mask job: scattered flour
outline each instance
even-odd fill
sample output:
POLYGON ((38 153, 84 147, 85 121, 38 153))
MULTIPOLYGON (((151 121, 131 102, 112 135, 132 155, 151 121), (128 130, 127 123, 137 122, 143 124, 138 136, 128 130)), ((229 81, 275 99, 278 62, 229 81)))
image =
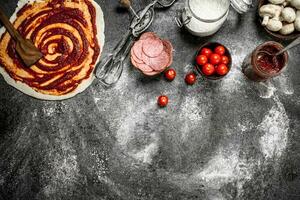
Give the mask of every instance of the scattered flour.
POLYGON ((265 82, 267 83, 261 82, 256 85, 256 89, 258 90, 259 94, 260 97, 263 98, 269 98, 273 97, 274 94, 277 90, 274 85, 270 82, 265 82))
POLYGON ((144 114, 144 110, 139 110, 141 111, 134 114, 130 113, 126 113, 124 117, 122 117, 121 124, 117 132, 117 140, 119 145, 125 147, 126 147, 127 143, 129 143, 129 141, 133 139, 134 135, 133 132, 136 125, 137 120, 138 121, 141 123, 143 123, 145 119, 144 114))
POLYGON ((228 95, 232 95, 230 93, 236 92, 241 90, 240 89, 243 85, 242 81, 241 81, 244 75, 240 72, 240 70, 234 67, 232 67, 232 68, 227 76, 221 80, 223 82, 220 85, 220 90, 228 92, 228 95))
POLYGON ((139 131, 144 131, 137 128, 137 125, 146 123, 145 114, 149 110, 153 109, 153 106, 149 105, 156 105, 154 99, 153 102, 148 102, 144 103, 137 108, 133 105, 128 106, 123 115, 121 120, 121 124, 117 132, 117 140, 118 144, 128 155, 137 160, 146 164, 151 164, 153 156, 158 152, 159 144, 158 146, 159 140, 157 133, 149 133, 150 141, 142 148, 136 149, 138 148, 131 148, 128 146, 131 141, 136 138, 136 134, 139 134, 139 131))
POLYGON ((49 175, 51 179, 49 183, 44 189, 44 194, 50 197, 60 191, 60 192, 68 194, 68 192, 72 192, 72 189, 75 185, 78 180, 79 173, 79 169, 78 167, 76 151, 71 147, 71 143, 69 138, 63 130, 60 130, 59 133, 60 138, 57 143, 57 145, 60 145, 60 153, 56 152, 49 152, 49 160, 53 160, 49 164, 52 169, 49 175))
MULTIPOLYGON (((261 165, 261 160, 249 160, 239 157, 240 147, 236 147, 229 150, 224 147, 219 147, 217 152, 204 167, 199 168, 187 173, 174 172, 168 172, 168 180, 182 189, 188 191, 193 191, 204 189, 208 196, 208 199, 213 200, 227 199, 222 192, 223 187, 231 183, 236 184, 237 188, 237 200, 243 192, 243 185, 252 178, 254 171, 257 166, 261 165)), ((270 98, 274 99, 275 104, 267 113, 259 125, 248 122, 239 122, 233 131, 231 127, 226 127, 226 135, 231 136, 240 135, 247 131, 251 130, 255 131, 260 130, 263 134, 259 140, 259 144, 262 152, 266 158, 270 158, 274 157, 279 158, 285 150, 287 143, 287 135, 289 128, 289 120, 282 104, 276 95, 276 91, 289 95, 294 93, 292 86, 286 76, 282 75, 264 83, 259 83, 255 86, 261 98, 270 98)), ((126 108, 121 111, 118 128, 116 132, 117 144, 129 156, 135 160, 147 164, 151 164, 153 157, 159 151, 159 137, 157 133, 149 133, 150 140, 140 148, 132 147, 132 141, 136 139, 140 131, 146 131, 138 126, 148 123, 145 114, 151 111, 156 103, 155 99, 151 100, 137 99, 138 102, 134 105, 128 104, 126 108), (148 103, 137 103, 140 101, 148 103)), ((207 96, 198 96, 194 94, 190 95, 187 94, 181 106, 176 120, 180 123, 179 132, 183 142, 188 141, 191 134, 199 134, 199 131, 193 131, 193 124, 202 124, 201 132, 209 130, 213 105, 207 103, 207 96), (201 106, 205 102, 205 106, 201 106)), ((244 82, 244 76, 238 68, 233 67, 230 73, 227 77, 223 79, 219 89, 230 96, 235 92, 241 92, 244 82)), ((124 91, 125 83, 130 78, 125 73, 114 89, 124 91)), ((184 72, 190 71, 194 66, 191 65, 185 65, 184 72)), ((243 61, 232 58, 237 64, 243 61)), ((99 101, 95 96, 95 104, 99 101)), ((104 179, 101 175, 97 178, 104 179)))
POLYGON ((143 162, 143 163, 150 164, 152 163, 152 159, 153 157, 158 151, 159 146, 158 145, 158 139, 155 137, 153 138, 155 141, 151 143, 150 144, 145 146, 142 150, 135 153, 130 152, 129 154, 134 158, 143 162))
POLYGON ((223 186, 231 182, 236 182, 238 185, 238 192, 241 192, 242 187, 246 180, 250 180, 252 176, 251 172, 253 167, 254 167, 254 163, 250 163, 244 160, 238 156, 238 152, 234 150, 230 151, 227 153, 223 150, 222 150, 208 162, 204 169, 199 172, 196 172, 192 177, 202 180, 207 188, 215 190, 219 190, 223 186))
POLYGON ((105 175, 107 171, 107 166, 106 168, 105 164, 108 160, 104 158, 106 157, 103 152, 100 152, 100 154, 95 150, 91 152, 91 155, 95 161, 96 162, 94 166, 93 165, 93 169, 94 169, 96 174, 97 174, 98 179, 101 179, 101 177, 105 176, 105 175))
MULTIPOLYGON (((193 127, 195 128, 195 124, 200 124, 202 125, 201 130, 202 128, 202 132, 209 128, 210 124, 212 109, 212 104, 208 103, 205 106, 199 107, 199 103, 201 100, 201 98, 208 98, 206 97, 202 97, 200 98, 194 94, 190 95, 186 95, 185 99, 182 104, 180 109, 181 111, 179 114, 179 118, 175 120, 179 120, 181 124, 180 128, 181 138, 183 142, 187 141, 190 135, 194 133, 199 135, 199 131, 192 131, 193 127)), ((210 102, 208 101, 204 100, 206 101, 205 102, 210 102)), ((197 125, 196 128, 198 127, 197 125)))
MULTIPOLYGON (((204 190, 209 200, 218 199, 227 199, 222 190, 223 187, 231 183, 235 184, 237 188, 236 198, 239 198, 243 193, 243 185, 248 181, 252 179, 253 174, 257 167, 261 165, 261 160, 257 159, 246 159, 239 157, 240 147, 236 146, 232 148, 227 145, 223 147, 220 146, 215 156, 214 156, 205 164, 203 168, 197 169, 189 173, 174 173, 170 176, 169 181, 174 184, 185 190, 190 191, 204 190)), ((263 134, 260 139, 259 143, 261 150, 264 154, 265 158, 280 158, 286 147, 287 143, 287 135, 289 128, 289 120, 284 108, 278 97, 276 95, 272 94, 275 104, 264 117, 262 121, 257 127, 249 122, 245 123, 238 123, 236 128, 232 131, 229 127, 225 132, 233 132, 227 135, 237 135, 254 128, 263 132, 263 134)), ((203 120, 203 118, 192 113, 187 121, 191 120, 203 120)), ((189 99, 192 105, 194 104, 192 99, 189 99)))
POLYGON ((100 98, 96 97, 94 97, 94 100, 96 104, 101 100, 100 98))
POLYGON ((287 136, 289 128, 289 119, 282 104, 277 97, 274 98, 276 105, 272 107, 261 123, 258 127, 258 129, 264 132, 264 134, 260 139, 260 144, 261 150, 267 158, 280 157, 285 149, 287 144, 287 136))
POLYGON ((45 114, 45 115, 49 117, 53 115, 55 111, 55 108, 51 107, 45 108, 44 106, 43 111, 45 114))
POLYGON ((226 185, 230 183, 236 183, 237 187, 237 197, 242 194, 243 188, 244 183, 252 178, 253 170, 255 165, 255 161, 250 162, 238 157, 238 152, 235 150, 226 151, 225 149, 219 149, 218 153, 205 165, 203 169, 195 170, 191 175, 183 174, 174 174, 169 181, 170 181, 184 189, 189 190, 187 191, 200 189, 202 184, 205 189, 204 189, 208 196, 208 200, 219 199, 226 199, 221 192, 221 188, 226 185))
POLYGON ((284 74, 282 74, 278 76, 265 82, 261 82, 255 85, 255 86, 259 93, 259 96, 262 98, 269 98, 273 97, 276 91, 278 91, 282 93, 287 95, 291 95, 294 94, 294 90, 291 82, 288 77, 284 74))
POLYGON ((36 118, 37 116, 37 109, 34 109, 34 111, 32 113, 33 118, 36 118))
POLYGON ((237 125, 238 130, 239 129, 241 134, 243 134, 246 130, 251 129, 252 129, 253 125, 252 122, 248 121, 244 122, 240 123, 240 121, 237 125))
POLYGON ((282 74, 278 76, 273 78, 274 85, 276 85, 277 86, 279 91, 287 95, 291 95, 294 94, 294 89, 292 83, 288 77, 288 76, 283 73, 284 74, 282 74))
POLYGON ((200 179, 205 182, 205 186, 212 189, 220 189, 222 185, 223 185, 234 180, 238 174, 236 172, 236 167, 238 163, 238 158, 236 152, 235 152, 229 157, 225 157, 224 155, 220 154, 219 154, 214 157, 209 161, 204 169, 198 173, 194 174, 194 178, 200 179))
POLYGON ((207 112, 208 114, 210 110, 206 112, 205 113, 205 108, 206 110, 207 106, 204 107, 204 110, 198 106, 199 98, 194 95, 190 95, 186 96, 185 100, 182 104, 181 109, 180 115, 179 113, 180 118, 185 119, 185 121, 192 121, 193 123, 201 121, 207 112))

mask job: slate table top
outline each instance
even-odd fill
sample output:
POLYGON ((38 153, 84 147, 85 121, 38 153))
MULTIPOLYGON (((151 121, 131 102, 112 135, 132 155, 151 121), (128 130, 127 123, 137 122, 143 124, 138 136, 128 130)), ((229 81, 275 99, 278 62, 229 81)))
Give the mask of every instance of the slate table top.
MULTIPOLYGON (((154 31, 163 38, 169 39, 175 47, 173 68, 177 71, 178 77, 172 82, 167 82, 162 77, 146 78, 131 66, 128 59, 123 75, 115 87, 106 89, 96 79, 86 91, 69 100, 52 102, 34 99, 7 85, 1 76, 0 81, 0 200, 23 199, 53 200, 60 199, 113 199, 146 200, 155 199, 254 200, 293 200, 300 199, 300 180, 299 175, 300 165, 300 57, 300 48, 295 48, 289 51, 290 58, 288 68, 278 77, 264 83, 254 83, 245 78, 241 71, 241 65, 246 55, 264 41, 273 40, 260 26, 256 14, 256 6, 247 14, 239 15, 232 9, 223 27, 212 37, 198 38, 191 35, 185 30, 177 27, 173 19, 177 11, 183 7, 185 1, 179 0, 170 9, 157 11, 155 20, 149 30, 154 31), (218 41, 230 49, 233 57, 233 67, 229 75, 221 81, 211 82, 200 77, 194 86, 187 86, 184 82, 184 75, 192 69, 193 57, 198 47, 208 41, 218 41), (170 104, 163 110, 156 105, 156 98, 162 94, 169 95, 170 104)), ((128 13, 117 6, 117 1, 107 0, 97 0, 104 12, 106 27, 105 31, 106 41, 103 55, 107 54, 115 45, 126 29, 129 19, 128 13)), ((8 15, 12 15, 18 0, 1 0, 1 5, 8 15)), ((147 0, 141 0, 134 3, 134 7, 138 9, 147 3, 147 0)))

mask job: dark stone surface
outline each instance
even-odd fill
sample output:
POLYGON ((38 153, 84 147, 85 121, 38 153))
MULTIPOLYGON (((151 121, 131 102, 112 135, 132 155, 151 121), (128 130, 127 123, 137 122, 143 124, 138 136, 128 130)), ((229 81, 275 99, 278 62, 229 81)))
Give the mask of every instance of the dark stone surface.
MULTIPOLYGON (((157 12, 156 19, 150 29, 162 37, 171 40, 175 48, 173 67, 177 70, 178 76, 172 83, 166 82, 162 77, 152 78, 145 78, 128 64, 118 84, 110 89, 105 89, 96 81, 83 93, 69 100, 53 102, 37 100, 27 96, 6 84, 1 76, 0 82, 0 199, 8 200, 13 199, 77 199, 198 199, 217 200, 222 199, 273 200, 277 199, 290 200, 300 199, 300 180, 299 175, 300 165, 300 78, 299 59, 300 49, 296 48, 290 51, 290 62, 286 71, 280 76, 264 84, 249 82, 241 72, 241 64, 245 56, 260 43, 271 39, 258 24, 254 7, 249 14, 241 16, 231 10, 227 21, 216 35, 206 38, 197 38, 177 28, 173 19, 177 10, 183 6, 184 1, 179 1, 170 9, 157 12), (208 81, 200 78, 195 86, 187 86, 183 79, 185 74, 192 69, 191 64, 197 48, 207 41, 219 41, 231 50, 233 57, 233 69, 225 79, 215 82, 208 81), (164 93, 171 99, 168 107, 161 109, 156 106, 156 97, 164 93)), ((127 13, 117 8, 117 1, 99 0, 105 15, 106 29, 106 42, 104 54, 110 51, 125 30, 129 20, 127 13)), ((17 0, 1 0, 1 5, 9 16, 13 13, 17 0)), ((141 7, 147 0, 135 2, 134 7, 141 7)))

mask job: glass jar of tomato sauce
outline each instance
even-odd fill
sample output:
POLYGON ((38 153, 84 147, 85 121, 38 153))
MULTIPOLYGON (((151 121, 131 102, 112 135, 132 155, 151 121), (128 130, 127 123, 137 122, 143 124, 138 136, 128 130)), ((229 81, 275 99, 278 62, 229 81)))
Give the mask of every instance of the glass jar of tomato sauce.
POLYGON ((288 64, 288 54, 289 53, 285 52, 277 56, 273 56, 272 54, 274 54, 278 52, 284 48, 281 44, 273 41, 269 41, 260 45, 251 53, 246 57, 243 63, 242 68, 243 73, 250 79, 254 81, 264 81, 272 77, 278 76, 282 71, 288 64))

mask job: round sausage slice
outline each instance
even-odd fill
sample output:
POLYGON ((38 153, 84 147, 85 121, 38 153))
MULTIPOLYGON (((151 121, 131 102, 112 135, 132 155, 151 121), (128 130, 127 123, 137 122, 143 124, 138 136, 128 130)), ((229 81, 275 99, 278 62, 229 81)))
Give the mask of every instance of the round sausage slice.
POLYGON ((158 71, 164 70, 168 64, 170 60, 170 56, 169 55, 166 51, 162 51, 162 52, 159 56, 154 58, 150 58, 150 66, 153 70, 158 71))
POLYGON ((151 72, 144 72, 142 73, 148 76, 153 76, 158 74, 161 72, 153 71, 151 72))
POLYGON ((145 63, 143 61, 138 58, 137 57, 133 51, 134 48, 131 48, 131 59, 133 59, 136 63, 140 64, 145 63))
POLYGON ((138 64, 138 68, 143 72, 153 72, 153 69, 149 66, 146 64, 138 64))
POLYGON ((149 57, 144 53, 142 53, 142 60, 145 64, 150 65, 150 57, 149 57))
POLYGON ((131 62, 134 67, 138 68, 138 64, 131 56, 131 62))
POLYGON ((162 42, 159 38, 148 38, 145 40, 140 40, 143 41, 142 49, 143 51, 147 56, 152 58, 157 57, 161 54, 164 48, 164 46, 162 42))
POLYGON ((133 48, 133 55, 134 53, 136 57, 140 60, 142 60, 142 56, 143 50, 142 51, 143 47, 143 40, 140 40, 136 42, 135 43, 132 48, 133 48))
POLYGON ((168 63, 167 66, 167 67, 171 66, 171 65, 173 61, 173 47, 171 43, 167 40, 163 40, 164 48, 165 46, 165 51, 169 54, 169 58, 170 58, 168 63))
POLYGON ((140 38, 140 40, 145 40, 149 38, 157 38, 156 34, 152 32, 147 32, 143 34, 142 34, 140 38))

